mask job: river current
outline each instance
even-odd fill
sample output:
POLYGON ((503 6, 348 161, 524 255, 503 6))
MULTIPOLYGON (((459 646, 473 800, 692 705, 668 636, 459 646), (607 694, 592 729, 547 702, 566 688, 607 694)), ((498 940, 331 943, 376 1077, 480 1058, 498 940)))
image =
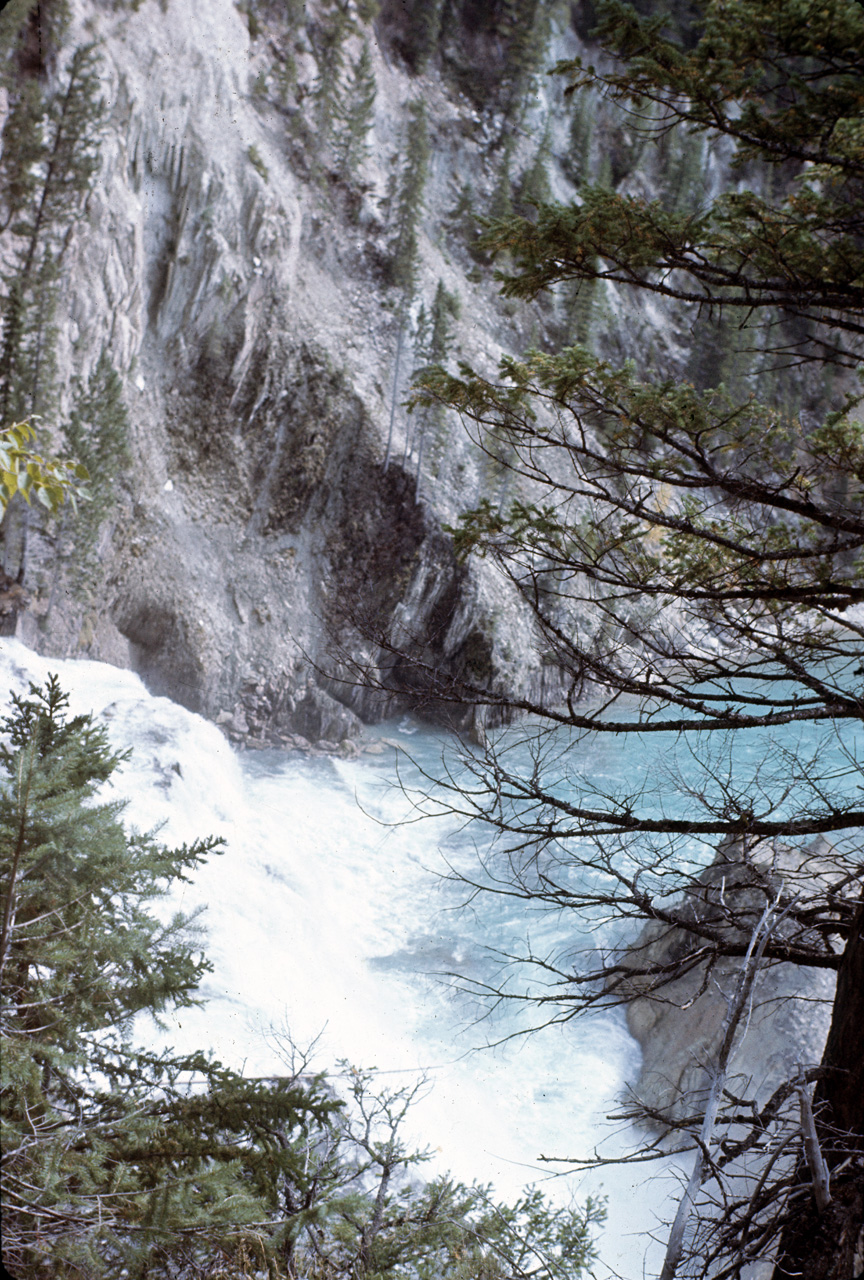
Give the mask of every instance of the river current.
MULTIPOLYGON (((185 1051, 204 1047, 225 1063, 256 1076, 283 1071, 277 1037, 287 1032, 302 1046, 319 1037, 314 1065, 330 1068, 340 1059, 362 1068, 377 1067, 391 1083, 426 1074, 430 1087, 411 1115, 411 1138, 434 1151, 433 1166, 466 1181, 491 1182, 499 1197, 514 1198, 526 1184, 536 1183, 558 1200, 606 1194, 609 1217, 598 1243, 603 1261, 597 1277, 617 1273, 631 1280, 657 1271, 657 1247, 649 1240, 677 1187, 672 1169, 613 1166, 586 1174, 553 1177, 538 1155, 589 1157, 598 1141, 610 1155, 624 1149, 628 1140, 604 1119, 639 1070, 639 1051, 618 1011, 600 1013, 525 1037, 505 1038, 521 1024, 507 1007, 488 1017, 439 975, 454 972, 485 981, 492 962, 486 948, 516 948, 527 931, 523 904, 482 896, 460 911, 463 896, 440 873, 471 854, 472 835, 444 819, 405 823, 413 812, 399 781, 412 783, 412 760, 434 773, 444 740, 406 719, 373 732, 405 747, 351 760, 270 752, 236 753, 217 727, 164 698, 152 697, 135 674, 102 663, 41 658, 13 640, 0 642, 0 691, 21 691, 57 672, 74 713, 91 711, 106 723, 113 746, 133 751, 110 785, 112 796, 127 800, 126 824, 149 830, 161 824, 161 840, 171 845, 213 833, 225 837, 227 847, 164 904, 166 911, 203 909, 204 945, 214 967, 201 989, 207 1005, 165 1018, 165 1030, 142 1024, 139 1034, 185 1051)), ((535 951, 566 952, 573 921, 540 915, 531 925, 535 951)), ((622 774, 627 758, 617 749, 592 753, 594 776, 622 774)))

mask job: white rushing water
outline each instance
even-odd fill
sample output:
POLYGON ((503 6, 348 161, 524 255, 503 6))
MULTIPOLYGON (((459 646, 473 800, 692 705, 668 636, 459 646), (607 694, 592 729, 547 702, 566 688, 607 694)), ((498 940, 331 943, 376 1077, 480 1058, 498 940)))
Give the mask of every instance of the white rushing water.
MULTIPOLYGON (((160 837, 167 845, 219 833, 228 846, 171 898, 171 909, 205 907, 206 949, 215 969, 202 987, 207 1006, 168 1019, 167 1041, 182 1051, 208 1047, 225 1063, 257 1075, 282 1070, 269 1028, 287 1028, 300 1045, 322 1033, 315 1065, 332 1067, 339 1058, 407 1080, 425 1070, 432 1086, 411 1117, 415 1142, 435 1149, 436 1167, 467 1181, 492 1182, 499 1196, 510 1198, 534 1181, 557 1199, 607 1194, 610 1218, 599 1242, 604 1263, 629 1280, 657 1271, 648 1235, 673 1181, 656 1177, 641 1188, 639 1169, 612 1168, 588 1175, 553 1178, 535 1161, 539 1154, 585 1156, 611 1131, 603 1118, 638 1071, 639 1055, 619 1012, 602 1014, 477 1052, 476 1047, 507 1032, 510 1023, 472 1023, 469 1007, 430 972, 487 973, 482 943, 517 946, 525 931, 524 908, 498 900, 479 900, 469 914, 455 912, 456 896, 442 881, 443 855, 458 856, 459 837, 440 821, 401 825, 409 807, 396 782, 396 752, 351 761, 260 753, 236 754, 215 726, 164 698, 152 697, 136 675, 101 663, 40 658, 13 640, 0 642, 0 689, 21 691, 55 671, 69 695, 72 713, 91 711, 106 722, 113 745, 134 752, 112 782, 112 794, 127 800, 126 823, 147 830, 164 823, 160 837)), ((440 746, 434 734, 405 722, 382 732, 401 740, 415 758, 433 759, 440 746)), ((573 921, 550 922, 538 920, 542 946, 564 944, 573 921)))

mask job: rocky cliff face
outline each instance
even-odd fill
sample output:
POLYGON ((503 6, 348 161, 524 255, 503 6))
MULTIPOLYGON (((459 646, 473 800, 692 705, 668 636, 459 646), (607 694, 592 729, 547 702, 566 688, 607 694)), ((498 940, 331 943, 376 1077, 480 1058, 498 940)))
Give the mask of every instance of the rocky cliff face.
MULTIPOLYGON (((453 422, 439 422, 423 448, 403 409, 420 306, 428 313, 438 280, 461 304, 452 351, 486 366, 543 331, 542 316, 502 311, 490 285, 468 279, 476 263, 443 228, 461 182, 472 176, 479 196, 494 183, 499 157, 488 149, 489 120, 441 71, 413 74, 375 24, 354 11, 340 53, 346 67, 368 48, 376 92, 361 164, 341 171, 320 116, 322 60, 314 51, 332 30, 335 8, 243 12, 230 0, 200 6, 175 3, 106 4, 77 0, 54 59, 36 70, 45 84, 62 86, 70 50, 95 39, 105 111, 100 128, 98 172, 65 244, 55 352, 57 424, 69 414, 76 379, 87 380, 104 351, 120 375, 130 424, 130 458, 101 527, 86 589, 75 578, 76 526, 31 528, 25 581, 32 603, 18 619, 18 634, 40 651, 101 658, 138 669, 150 687, 210 716, 244 713, 245 692, 263 684, 283 690, 282 713, 319 684, 314 673, 334 635, 354 660, 376 662, 376 647, 357 628, 361 613, 383 635, 393 629, 452 669, 472 663, 511 685, 529 686, 539 675, 512 598, 481 571, 457 566, 442 526, 496 482, 492 465, 453 422), (396 207, 410 102, 425 103, 430 158, 417 229, 411 293, 392 284, 396 207), (272 88, 290 57, 293 67, 287 90, 272 88), (389 466, 383 468, 395 392, 396 410, 389 466), (399 378, 393 386, 400 327, 403 331, 399 378)), ((382 699, 335 681, 330 690, 369 719, 381 713, 382 699)))
MULTIPOLYGON (((15 0, 5 32, 12 77, 6 114, 14 112, 26 82, 62 96, 72 50, 95 42, 99 82, 98 167, 70 224, 57 231, 61 279, 53 325, 51 419, 59 447, 78 396, 106 356, 118 376, 129 423, 128 456, 90 533, 84 572, 80 523, 31 523, 24 580, 31 606, 17 616, 18 635, 41 652, 101 658, 139 670, 151 688, 226 723, 290 732, 294 704, 311 698, 341 737, 357 728, 351 713, 339 719, 330 698, 373 720, 394 704, 357 683, 357 666, 382 667, 377 639, 396 639, 437 666, 529 692, 542 675, 518 601, 484 564, 457 565, 444 527, 482 495, 502 496, 512 481, 448 416, 416 423, 401 408, 438 296, 449 300, 447 354, 491 371, 503 353, 582 337, 668 370, 685 368, 693 356, 673 315, 622 309, 612 289, 599 298, 562 296, 535 307, 501 301, 471 242, 479 214, 548 192, 566 199, 590 172, 649 193, 664 172, 681 192, 716 182, 717 158, 636 145, 622 121, 593 100, 566 106, 560 83, 534 71, 581 48, 579 7, 516 5, 509 30, 500 12, 453 1, 424 10, 327 0, 285 6, 267 3, 72 0, 67 23, 60 1, 15 0), (423 110, 424 153, 411 131, 423 110), (420 196, 408 201, 412 165, 420 196)), ((15 579, 20 560, 7 527, 6 570, 15 579)), ((400 671, 384 662, 390 687, 400 687, 400 671)), ((21 602, 8 598, 7 631, 21 602)), ((15 267, 14 235, 4 265, 15 267)))
MULTIPOLYGON (((68 24, 45 46, 43 24, 61 1, 12 0, 19 17, 6 27, 16 85, 4 97, 9 119, 25 82, 62 95, 72 51, 95 41, 101 99, 98 167, 73 219, 57 230, 61 272, 53 329, 53 384, 43 412, 60 450, 67 446, 76 405, 106 356, 116 373, 128 421, 128 458, 117 455, 111 494, 91 520, 32 520, 22 581, 15 529, 4 529, 8 591, 0 591, 0 625, 42 653, 102 659, 139 670, 150 688, 219 721, 237 742, 341 741, 400 705, 433 711, 424 688, 386 656, 387 643, 420 656, 430 666, 530 694, 543 677, 528 619, 514 594, 484 563, 457 564, 445 527, 483 496, 501 499, 515 491, 502 460, 487 456, 451 416, 416 422, 401 410, 412 370, 428 353, 429 322, 440 288, 449 299, 447 355, 491 373, 502 354, 578 340, 661 373, 714 384, 730 358, 720 328, 608 289, 574 296, 565 291, 534 306, 500 301, 487 263, 471 244, 480 215, 544 192, 566 199, 592 175, 638 195, 696 202, 727 180, 722 150, 707 155, 699 138, 639 142, 622 117, 590 97, 565 102, 561 84, 542 75, 525 80, 526 50, 495 26, 505 6, 461 0, 366 5, 350 0, 206 0, 70 0, 68 24), (423 105, 428 155, 411 154, 409 138, 423 105), (412 211, 407 198, 411 166, 426 177, 412 211), (336 81, 346 90, 340 104, 327 98, 336 81)), ((635 1000, 629 1022, 646 1055, 639 1093, 656 1110, 697 1090, 726 1008, 714 993, 667 989, 668 1004, 635 1000)), ((826 1028, 812 1002, 831 993, 773 969, 740 1068, 763 1098, 792 1056, 817 1059, 826 1028)), ((591 20, 586 4, 509 6, 548 15, 535 68, 578 53, 591 20)), ((0 253, 6 276, 17 268, 14 227, 0 253)), ((713 975, 720 987, 734 975, 720 966, 713 975)))

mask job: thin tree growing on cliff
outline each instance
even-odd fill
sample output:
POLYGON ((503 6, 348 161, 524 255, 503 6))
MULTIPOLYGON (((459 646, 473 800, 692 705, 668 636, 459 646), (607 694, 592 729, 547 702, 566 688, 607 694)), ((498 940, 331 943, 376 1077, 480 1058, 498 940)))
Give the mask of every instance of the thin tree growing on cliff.
MULTIPOLYGON (((0 315, 0 427, 50 411, 55 388, 54 363, 55 332, 53 324, 59 293, 63 258, 72 233, 73 222, 91 188, 99 160, 99 143, 104 107, 100 94, 97 52, 92 44, 79 47, 70 56, 59 90, 47 95, 33 76, 19 77, 11 84, 11 107, 4 127, 2 157, 3 226, 12 246, 3 276, 4 292, 0 315)), ((5 572, 23 582, 26 570, 29 509, 17 501, 10 503, 3 522, 5 572)), ((8 66, 14 65, 15 47, 5 51, 4 77, 9 81, 8 66)))
POLYGON ((338 123, 334 145, 339 173, 349 181, 369 154, 368 134, 373 121, 376 84, 368 40, 364 40, 357 60, 352 62, 344 93, 344 103, 340 106, 338 123))
POLYGON ((387 445, 383 467, 387 471, 391 457, 403 346, 407 321, 416 288, 419 249, 417 235, 423 208, 423 197, 428 170, 429 148, 425 107, 421 99, 417 99, 410 105, 405 154, 395 194, 394 232, 392 237, 389 270, 391 282, 399 292, 396 313, 398 328, 387 445))
MULTIPOLYGON (((447 291, 442 280, 439 279, 429 313, 423 305, 418 313, 414 343, 415 375, 423 368, 441 364, 447 359, 453 344, 451 321, 459 317, 461 306, 458 296, 447 291)), ((428 406, 419 416, 413 435, 409 427, 406 437, 403 465, 407 464, 409 452, 416 442, 417 453, 415 503, 420 501, 421 479, 424 451, 427 437, 430 433, 437 439, 443 427, 445 414, 441 405, 428 406)))
MULTIPOLYGON (((775 899, 784 921, 765 942, 760 967, 794 964, 838 974, 832 1023, 821 1065, 809 1064, 815 1134, 830 1182, 830 1201, 820 1200, 801 1132, 777 1136, 794 1078, 761 1108, 729 1091, 724 1158, 762 1151, 763 1171, 744 1196, 727 1187, 722 1160, 713 1170, 725 1202, 689 1232, 673 1271, 736 1277, 755 1259, 772 1260, 776 1279, 851 1280, 860 1261, 864 1207, 864 927, 860 732, 864 659, 864 440, 857 375, 864 324, 864 10, 853 0, 810 4, 706 0, 685 43, 667 35, 663 17, 645 18, 615 1, 605 6, 597 37, 614 59, 608 72, 576 63, 563 68, 576 92, 598 91, 631 111, 631 127, 661 132, 679 128, 727 140, 743 179, 694 212, 588 185, 572 205, 541 204, 536 219, 504 219, 489 229, 486 248, 510 256, 503 293, 526 299, 562 282, 603 283, 711 314, 759 325, 763 362, 799 379, 800 415, 717 386, 704 388, 611 365, 580 346, 503 361, 500 380, 430 371, 421 377, 417 403, 455 407, 489 455, 506 457, 519 493, 504 510, 487 501, 462 517, 454 536, 459 555, 487 556, 512 584, 533 618, 537 647, 550 679, 536 696, 514 697, 493 683, 459 679, 399 654, 436 701, 471 706, 498 722, 526 713, 534 722, 467 754, 441 779, 447 799, 417 802, 486 825, 493 842, 469 889, 570 913, 582 934, 603 919, 652 925, 669 942, 660 959, 646 944, 624 957, 617 937, 603 949, 588 938, 579 960, 527 954, 548 984, 529 992, 505 981, 481 991, 494 1000, 528 999, 549 1021, 644 994, 664 1001, 687 971, 707 988, 720 961, 745 957, 761 910, 775 899), (605 787, 582 774, 577 760, 608 739, 638 744, 627 781, 605 787), (834 392, 818 375, 831 370, 834 392)), ((697 1146, 704 1098, 686 1122, 667 1114, 666 1127, 697 1146)))

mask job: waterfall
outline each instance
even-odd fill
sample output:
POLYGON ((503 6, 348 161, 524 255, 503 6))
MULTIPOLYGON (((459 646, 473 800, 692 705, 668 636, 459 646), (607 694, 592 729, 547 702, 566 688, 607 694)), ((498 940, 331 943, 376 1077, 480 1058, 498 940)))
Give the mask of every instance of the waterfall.
MULTIPOLYGON (((91 711, 106 724, 113 745, 133 752, 109 785, 111 797, 127 800, 126 823, 142 829, 160 828, 160 840, 170 845, 213 833, 226 837, 226 849, 163 903, 165 912, 203 908, 204 946, 215 967, 201 988, 207 1005, 163 1018, 165 1031, 141 1022, 137 1035, 184 1051, 207 1047, 224 1063, 258 1076, 282 1069, 271 1029, 286 1030, 302 1045, 321 1035, 315 1064, 332 1069, 338 1059, 387 1073, 427 1074, 430 1090, 412 1112, 410 1139, 435 1151, 429 1170, 449 1170, 461 1180, 491 1182, 498 1196, 514 1199, 526 1184, 537 1182, 555 1199, 607 1194, 610 1218, 599 1242, 604 1263, 628 1277, 641 1276, 648 1234, 672 1182, 654 1174, 646 1184, 639 1166, 553 1179, 537 1155, 588 1156, 598 1141, 617 1142, 603 1118, 638 1071, 639 1052, 617 1010, 478 1050, 478 1046, 507 1034, 510 1023, 476 1022, 476 1011, 433 974, 445 972, 480 974, 489 963, 483 945, 516 944, 526 928, 522 909, 496 900, 475 902, 470 915, 457 911, 459 895, 441 879, 445 858, 458 858, 461 835, 443 820, 404 824, 411 811, 397 777, 411 767, 388 745, 381 755, 346 760, 265 752, 237 754, 214 725, 164 698, 150 695, 137 675, 102 663, 39 657, 14 640, 0 644, 0 689, 21 692, 57 672, 74 714, 91 711)), ((377 730, 429 765, 442 744, 432 731, 404 722, 377 730)), ((562 940, 573 922, 537 919, 543 946, 562 940)))

